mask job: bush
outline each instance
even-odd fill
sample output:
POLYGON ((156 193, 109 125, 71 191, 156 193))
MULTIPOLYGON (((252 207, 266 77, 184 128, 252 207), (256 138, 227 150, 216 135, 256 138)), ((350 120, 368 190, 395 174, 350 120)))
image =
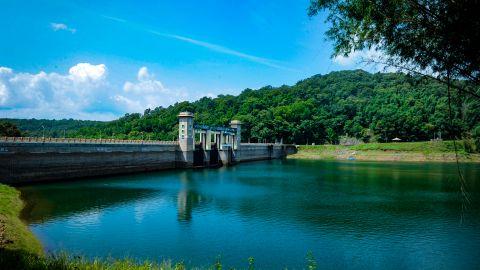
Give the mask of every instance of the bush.
POLYGON ((472 131, 472 138, 474 142, 475 146, 475 148, 476 152, 480 152, 480 125, 477 125, 472 131))
POLYGON ((22 136, 21 132, 20 131, 17 127, 17 126, 9 122, 5 121, 0 121, 0 136, 14 137, 18 137, 22 136))

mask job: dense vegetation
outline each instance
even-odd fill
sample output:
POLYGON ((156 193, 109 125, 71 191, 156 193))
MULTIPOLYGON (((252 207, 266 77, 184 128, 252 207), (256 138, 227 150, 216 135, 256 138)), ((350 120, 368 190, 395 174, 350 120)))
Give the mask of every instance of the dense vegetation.
POLYGON ((395 1, 373 0, 311 0, 308 12, 311 17, 323 12, 327 14, 326 21, 330 23, 327 35, 334 45, 334 55, 348 55, 355 51, 360 51, 364 49, 374 49, 382 52, 383 57, 376 57, 365 60, 384 63, 412 73, 422 74, 443 82, 458 91, 480 98, 474 87, 480 87, 480 19, 476 10, 480 10, 480 1, 473 0, 455 1, 433 0, 399 0, 395 1), (470 82, 468 85, 455 83, 459 79, 470 82))
POLYGON ((17 137, 22 136, 22 134, 21 132, 16 125, 8 121, 0 120, 0 136, 17 137))
POLYGON ((70 137, 74 136, 78 130, 84 127, 89 127, 104 123, 99 121, 91 121, 67 119, 59 120, 33 119, 0 119, 0 132, 1 136, 19 136, 19 133, 15 132, 10 132, 7 130, 18 129, 22 131, 24 136, 41 137, 43 136, 48 137, 64 137, 62 136, 70 137), (4 128, 2 123, 7 123, 11 128, 4 128))
POLYGON ((32 120, 14 120, 21 130, 29 134, 41 135, 43 122, 49 136, 61 137, 63 128, 67 129, 67 135, 73 137, 157 139, 162 140, 172 140, 177 138, 177 114, 182 111, 191 111, 195 113, 195 122, 211 125, 227 125, 231 119, 243 120, 243 140, 254 142, 265 140, 271 142, 282 139, 286 142, 301 144, 310 143, 338 143, 341 136, 355 137, 364 141, 374 141, 385 142, 397 137, 405 141, 424 141, 440 136, 445 139, 451 139, 454 135, 469 137, 480 134, 480 101, 470 96, 453 95, 452 108, 455 119, 452 126, 449 122, 448 101, 446 94, 446 86, 434 80, 397 73, 379 73, 373 74, 360 70, 335 72, 325 75, 317 75, 299 82, 292 86, 273 87, 269 86, 257 90, 247 89, 237 96, 221 95, 214 99, 205 97, 195 102, 183 102, 164 108, 146 109, 144 113, 127 114, 117 120, 109 122, 99 122, 68 120, 54 121, 32 120))

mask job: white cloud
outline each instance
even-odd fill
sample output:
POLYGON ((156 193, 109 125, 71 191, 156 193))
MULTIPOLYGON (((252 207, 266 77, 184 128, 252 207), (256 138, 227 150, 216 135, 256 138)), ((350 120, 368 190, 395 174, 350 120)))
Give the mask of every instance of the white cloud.
MULTIPOLYGON (((64 75, 56 73, 48 73, 41 71, 37 74, 25 73, 18 73, 8 68, 0 67, 0 111, 7 114, 6 117, 20 117, 27 118, 31 117, 40 118, 88 118, 99 117, 98 112, 95 112, 95 105, 104 88, 108 85, 105 79, 106 66, 102 64, 98 65, 94 65, 87 63, 81 63, 71 68, 69 74, 64 75)), ((101 119, 112 117, 112 115, 104 115, 101 119)))
POLYGON ((400 69, 384 64, 388 62, 388 58, 382 51, 377 49, 373 47, 367 50, 356 51, 352 51, 348 56, 336 56, 332 61, 344 67, 350 67, 360 68, 368 70, 372 72, 379 72, 377 71, 386 72, 399 72, 400 69))
POLYGON ((138 72, 137 77, 138 80, 141 81, 147 80, 153 78, 153 77, 149 72, 147 68, 148 67, 141 67, 138 72))
POLYGON ((118 104, 122 104, 131 111, 142 111, 148 108, 154 108, 159 106, 163 106, 165 107, 174 103, 188 98, 188 92, 181 90, 172 90, 165 87, 163 85, 160 81, 156 79, 154 75, 150 73, 147 67, 141 67, 137 74, 137 82, 132 82, 128 81, 124 83, 123 88, 124 92, 114 97, 114 99, 118 104))
POLYGON ((66 25, 67 24, 59 23, 51 23, 50 25, 53 31, 59 31, 61 30, 71 32, 73 35, 76 31, 76 29, 75 28, 71 28, 66 25))
POLYGON ((12 73, 12 69, 5 67, 0 67, 0 75, 3 74, 8 74, 12 73))
POLYGON ((146 109, 161 106, 165 107, 180 101, 186 100, 191 98, 185 89, 174 90, 167 88, 145 67, 140 68, 136 75, 136 80, 121 83, 113 84, 108 81, 108 70, 105 64, 78 63, 70 68, 66 74, 40 72, 36 73, 26 73, 18 72, 6 67, 0 67, 0 117, 19 118, 71 118, 80 119, 111 120, 128 112, 142 112, 146 109))
POLYGON ((69 73, 72 79, 72 80, 85 82, 86 81, 98 81, 104 79, 106 75, 106 67, 104 64, 94 65, 87 63, 79 63, 69 69, 69 73))
POLYGON ((8 98, 8 94, 6 86, 2 83, 0 83, 0 105, 1 105, 5 104, 8 98))
POLYGON ((381 51, 374 49, 376 48, 372 48, 368 50, 357 51, 353 51, 347 56, 340 55, 335 57, 333 60, 336 63, 342 66, 351 66, 359 64, 361 64, 365 61, 374 60, 380 60, 384 55, 381 51))

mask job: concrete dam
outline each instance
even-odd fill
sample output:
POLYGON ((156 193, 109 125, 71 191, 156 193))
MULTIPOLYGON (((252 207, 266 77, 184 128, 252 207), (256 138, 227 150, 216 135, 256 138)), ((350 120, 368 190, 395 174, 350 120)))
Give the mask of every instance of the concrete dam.
POLYGON ((194 124, 193 113, 183 112, 179 115, 179 130, 178 141, 155 141, 100 139, 31 138, 25 137, 16 138, 6 137, 0 138, 0 182, 10 184, 17 184, 37 182, 52 180, 64 180, 89 177, 180 168, 207 167, 227 166, 241 162, 283 158, 297 151, 295 145, 285 144, 259 143, 241 143, 241 122, 233 120, 230 127, 212 127, 194 124))

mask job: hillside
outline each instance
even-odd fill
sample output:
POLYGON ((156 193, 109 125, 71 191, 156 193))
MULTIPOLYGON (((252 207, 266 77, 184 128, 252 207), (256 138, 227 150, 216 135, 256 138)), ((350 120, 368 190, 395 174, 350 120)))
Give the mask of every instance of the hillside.
MULTIPOLYGON (((253 142, 261 140, 275 141, 282 138, 286 142, 301 144, 310 143, 338 143, 340 136, 346 135, 366 141, 388 141, 395 137, 399 137, 404 141, 424 141, 440 135, 445 139, 452 138, 453 132, 467 136, 480 124, 480 102, 467 97, 454 95, 452 105, 456 120, 450 125, 448 119, 448 106, 445 86, 435 81, 398 73, 380 73, 372 74, 361 70, 332 72, 326 75, 317 75, 301 81, 292 86, 264 87, 257 90, 247 89, 237 96, 221 95, 214 99, 205 97, 195 102, 183 102, 164 108, 146 109, 143 114, 138 113, 128 114, 115 121, 103 122, 63 120, 47 122, 48 129, 54 131, 57 136, 63 136, 61 125, 68 125, 68 136, 85 137, 145 138, 167 140, 171 140, 177 137, 177 114, 181 111, 193 111, 197 122, 210 125, 227 125, 231 119, 238 119, 244 122, 243 138, 253 142)), ((28 130, 28 134, 39 134, 38 123, 33 130, 28 129, 25 120, 13 120, 21 130, 28 130)))
POLYGON ((72 137, 77 135, 78 130, 85 127, 93 127, 93 126, 105 124, 105 122, 95 121, 80 120, 68 119, 57 120, 37 119, 0 119, 0 122, 7 121, 15 125, 21 131, 23 136, 40 137, 44 135, 47 137, 63 137, 64 135, 67 137, 72 137))

